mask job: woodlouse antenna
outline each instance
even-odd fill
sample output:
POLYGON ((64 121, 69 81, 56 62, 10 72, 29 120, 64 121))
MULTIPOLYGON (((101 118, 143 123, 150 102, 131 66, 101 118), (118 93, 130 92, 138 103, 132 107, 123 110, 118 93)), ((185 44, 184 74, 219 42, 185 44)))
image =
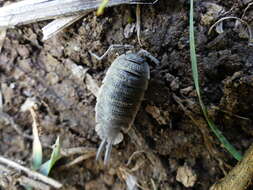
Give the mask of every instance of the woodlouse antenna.
POLYGON ((101 60, 106 56, 112 51, 116 50, 117 49, 133 49, 134 47, 134 46, 126 44, 127 45, 117 44, 113 44, 109 46, 109 47, 106 51, 102 56, 98 56, 98 55, 90 51, 89 50, 90 55, 94 57, 98 60, 100 61, 101 60))

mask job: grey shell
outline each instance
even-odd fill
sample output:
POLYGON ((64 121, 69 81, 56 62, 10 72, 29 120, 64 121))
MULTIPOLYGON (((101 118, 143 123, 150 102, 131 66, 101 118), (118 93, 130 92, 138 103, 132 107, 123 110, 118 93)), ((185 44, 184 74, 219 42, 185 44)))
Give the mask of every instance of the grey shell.
POLYGON ((113 62, 108 70, 104 79, 98 95, 95 109, 96 113, 96 130, 98 134, 102 141, 98 150, 97 155, 97 160, 106 148, 104 160, 105 164, 109 160, 111 149, 113 144, 117 144, 120 140, 122 136, 120 130, 124 127, 128 127, 132 125, 141 103, 144 97, 144 94, 148 86, 148 81, 150 77, 150 72, 148 63, 140 56, 136 54, 128 53, 130 54, 124 54, 120 56, 113 62))

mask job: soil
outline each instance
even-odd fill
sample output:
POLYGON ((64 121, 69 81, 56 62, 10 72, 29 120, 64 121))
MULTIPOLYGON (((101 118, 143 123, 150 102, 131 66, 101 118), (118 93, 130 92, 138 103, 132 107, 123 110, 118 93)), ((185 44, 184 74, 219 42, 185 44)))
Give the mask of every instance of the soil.
MULTIPOLYGON (((8 30, 0 56, 0 77, 3 100, 3 112, 10 116, 24 134, 32 135, 32 118, 30 112, 21 112, 21 107, 28 98, 35 97, 39 103, 36 112, 38 118, 41 140, 44 146, 44 159, 49 158, 51 150, 46 147, 53 144, 58 135, 61 139, 61 144, 64 149, 78 147, 97 148, 101 142, 95 131, 95 108, 96 101, 91 82, 100 85, 107 69, 115 58, 124 51, 111 52, 103 61, 98 61, 89 55, 88 50, 102 55, 111 44, 134 44, 136 52, 141 48, 148 51, 161 61, 160 65, 151 64, 151 77, 149 86, 131 132, 125 132, 123 142, 113 148, 109 166, 104 166, 102 161, 94 162, 94 156, 90 157, 70 167, 59 168, 82 154, 76 154, 62 158, 53 169, 50 176, 64 184, 65 190, 110 190, 127 189, 124 174, 128 173, 136 177, 137 181, 144 189, 181 190, 187 189, 202 190, 207 189, 218 180, 236 164, 236 160, 225 150, 206 123, 201 112, 192 77, 189 47, 189 1, 160 0, 156 5, 141 5, 141 33, 140 37, 143 47, 139 46, 135 30, 131 30, 135 25, 135 6, 124 5, 106 9, 104 15, 98 16, 94 13, 88 15, 49 40, 42 42, 41 28, 49 22, 41 22, 8 30), (127 163, 132 154, 137 151, 129 165, 127 163), (75 72, 77 67, 81 72, 75 72)), ((202 95, 210 116, 230 142, 243 154, 253 141, 252 119, 253 115, 253 60, 252 47, 248 43, 248 35, 243 26, 230 19, 223 22, 223 33, 218 34, 215 29, 208 35, 209 28, 220 18, 227 16, 240 17, 250 1, 244 0, 210 1, 202 0, 195 3, 195 23, 197 54, 202 95)), ((29 167, 32 153, 32 140, 21 135, 9 124, 1 121, 0 130, 0 154, 13 160, 18 161, 29 167)), ((250 7, 243 18, 252 26, 252 8, 250 7)))

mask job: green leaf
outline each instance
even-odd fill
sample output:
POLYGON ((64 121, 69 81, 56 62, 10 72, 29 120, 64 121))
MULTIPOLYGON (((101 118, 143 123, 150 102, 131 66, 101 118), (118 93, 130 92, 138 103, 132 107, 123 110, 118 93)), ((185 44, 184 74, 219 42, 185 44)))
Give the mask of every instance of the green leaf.
POLYGON ((219 140, 227 150, 235 159, 240 160, 242 159, 242 155, 231 145, 222 133, 214 123, 209 117, 205 106, 202 100, 201 94, 200 92, 199 81, 198 70, 196 54, 195 45, 194 32, 193 13, 193 0, 190 0, 190 30, 189 35, 190 41, 190 50, 191 62, 193 77, 196 90, 201 108, 203 112, 205 118, 209 126, 213 132, 218 138, 219 140))
POLYGON ((107 4, 108 4, 109 0, 103 0, 99 7, 97 11, 97 16, 102 15, 107 4))
POLYGON ((42 167, 39 168, 39 172, 43 174, 44 175, 48 176, 52 168, 55 164, 61 157, 60 152, 60 141, 59 137, 58 137, 55 143, 53 151, 51 155, 50 160, 49 160, 40 166, 42 167))

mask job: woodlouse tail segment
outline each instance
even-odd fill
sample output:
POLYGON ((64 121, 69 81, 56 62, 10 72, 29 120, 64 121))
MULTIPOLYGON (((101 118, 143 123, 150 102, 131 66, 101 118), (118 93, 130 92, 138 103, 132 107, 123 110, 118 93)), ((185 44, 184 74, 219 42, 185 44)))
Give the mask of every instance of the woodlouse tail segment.
POLYGON ((109 161, 112 148, 113 142, 111 141, 107 142, 107 139, 104 139, 101 143, 97 152, 96 157, 96 161, 100 159, 101 156, 105 149, 104 164, 105 165, 107 165, 109 161))

